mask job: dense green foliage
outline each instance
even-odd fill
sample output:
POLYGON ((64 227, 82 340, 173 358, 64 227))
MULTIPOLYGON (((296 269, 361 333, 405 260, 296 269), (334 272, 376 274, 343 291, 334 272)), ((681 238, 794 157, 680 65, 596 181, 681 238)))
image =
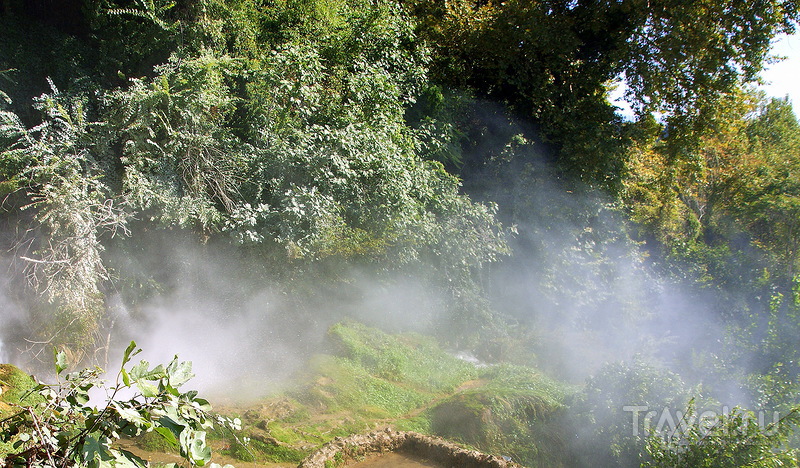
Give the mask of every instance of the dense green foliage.
MULTIPOLYGON (((682 409, 686 406, 691 396, 691 392, 679 376, 665 369, 661 369, 639 362, 635 362, 631 365, 609 364, 589 379, 583 392, 577 396, 571 406, 574 411, 571 415, 572 421, 579 438, 578 451, 581 466, 637 466, 644 453, 644 442, 651 427, 645 426, 645 413, 650 410, 682 409)), ((658 424, 658 419, 652 425, 658 424)))
POLYGON ((607 84, 623 76, 628 85, 628 96, 641 117, 653 111, 663 111, 671 131, 669 146, 682 152, 696 140, 695 133, 706 125, 705 115, 716 106, 720 98, 760 72, 772 38, 779 31, 792 31, 799 11, 794 1, 773 1, 750 4, 735 2, 650 2, 630 0, 612 2, 520 1, 488 2, 411 0, 407 2, 421 20, 420 33, 434 44, 434 75, 449 85, 470 87, 483 96, 505 103, 526 119, 532 117, 555 149, 561 165, 577 176, 614 187, 625 173, 625 143, 628 137, 607 98, 607 84))
MULTIPOLYGON (((565 392, 525 367, 477 368, 442 352, 435 340, 415 335, 391 336, 360 325, 337 325, 328 334, 336 353, 315 358, 318 381, 294 396, 296 405, 338 411, 359 408, 354 419, 338 422, 340 434, 363 429, 364 420, 400 419, 409 427, 431 430, 443 427, 431 413, 410 414, 448 396, 447 407, 480 425, 480 434, 451 434, 469 443, 504 450, 532 463, 553 464, 553 452, 539 452, 543 440, 580 464, 592 453, 608 464, 637 465, 648 449, 652 464, 691 464, 714 454, 698 433, 688 432, 680 442, 629 437, 624 405, 684 406, 691 394, 787 413, 796 406, 800 377, 797 337, 800 332, 800 124, 787 99, 770 99, 752 89, 777 33, 794 31, 800 12, 796 0, 739 1, 381 0, 63 0, 61 13, 42 0, 7 0, 0 7, 0 261, 9 272, 0 285, 0 304, 13 312, 0 317, 0 350, 27 349, 30 360, 54 346, 83 361, 105 358, 117 318, 142 319, 142 304, 181 290, 176 244, 189 239, 205 253, 216 250, 238 271, 227 295, 259 295, 266 289, 285 299, 274 311, 320 330, 347 314, 350 299, 369 302, 362 280, 402 291, 406 283, 423 284, 429 308, 406 321, 396 306, 376 307, 375 321, 431 331, 448 346, 490 361, 536 366, 574 383, 593 373, 562 419, 565 392), (634 117, 619 116, 608 93, 624 81, 634 117), (482 388, 452 395, 465 381, 488 379, 482 388), (541 417, 558 427, 551 433, 526 424, 541 417), (608 363, 637 355, 660 365, 608 363), (580 434, 574 447, 558 438, 571 430, 580 434)), ((295 461, 304 450, 260 440, 266 458, 295 461)), ((754 434, 756 458, 789 439, 754 434)), ((721 424, 740 424, 750 416, 740 411, 721 424)), ((720 438, 721 455, 741 440, 720 438)), ((249 299, 225 301, 232 308, 247 308, 249 299)), ((91 373, 71 379, 78 388, 91 373)))
MULTIPOLYGON (((221 24, 242 19, 241 28, 259 28, 221 4, 208 2, 201 17, 171 22, 158 4, 142 4, 146 9, 107 10, 103 21, 120 21, 134 28, 166 29, 171 35, 182 31, 184 43, 162 51, 170 57, 144 76, 85 89, 73 89, 75 77, 61 92, 49 77, 50 89, 36 99, 36 126, 26 125, 27 103, 4 99, 1 130, 3 191, 9 195, 3 211, 23 235, 13 239, 34 294, 39 294, 41 314, 62 317, 37 334, 76 349, 90 344, 102 318, 103 296, 109 277, 103 252, 114 236, 132 239, 153 228, 182 228, 195 232, 200 239, 225 239, 287 266, 277 270, 291 276, 296 268, 329 257, 382 263, 382 270, 420 262, 433 263, 445 289, 467 287, 471 271, 507 252, 503 229, 493 217, 494 206, 475 203, 459 192, 459 181, 426 155, 445 143, 432 125, 409 126, 403 112, 426 87, 426 48, 415 41, 410 21, 397 6, 388 3, 341 5, 327 17, 298 30, 272 43, 269 35, 258 41, 255 29, 227 31, 221 24), (157 24, 143 27, 142 16, 157 24), (240 46, 235 40, 254 41, 240 46)), ((29 73, 49 73, 45 64, 14 60, 11 43, 3 61, 9 61, 13 97, 25 91, 14 85, 17 66, 39 67, 29 73)), ((262 22, 270 15, 296 14, 291 6, 258 11, 262 22)), ((125 44, 126 49, 147 50, 157 36, 140 37, 141 44, 125 44)), ((97 29, 96 34, 110 34, 108 45, 119 39, 113 29, 97 29)), ((1 19, 12 27, 20 20, 13 11, 1 19)))
MULTIPOLYGON (((197 397, 197 391, 181 393, 177 388, 192 378, 191 363, 178 361, 177 357, 165 367, 161 365, 151 368, 146 360, 126 369, 130 359, 141 351, 132 342, 125 352, 121 369, 113 386, 107 387, 100 379, 101 369, 97 368, 65 373, 67 365, 65 352, 60 352, 55 355, 56 375, 65 380, 53 385, 39 384, 27 390, 36 398, 24 398, 15 403, 9 415, 0 420, 0 436, 4 442, 0 460, 4 466, 67 467, 71 466, 112 467, 116 466, 143 467, 147 465, 145 461, 129 452, 112 445, 122 436, 132 436, 154 431, 175 447, 180 449, 181 456, 193 466, 203 466, 211 460, 211 451, 205 442, 206 430, 213 427, 214 419, 209 412, 211 408, 207 401, 197 397), (108 399, 100 409, 91 404, 89 393, 98 390, 104 392, 108 399), (131 393, 126 399, 122 394, 127 392, 131 393)), ((231 427, 239 425, 238 421, 217 417, 218 421, 231 427)))
POLYGON ((663 467, 746 467, 798 466, 797 449, 786 449, 785 445, 791 428, 798 423, 797 409, 766 425, 754 414, 738 407, 733 409, 730 414, 723 414, 710 421, 697 420, 697 415, 691 407, 686 411, 686 423, 678 431, 666 437, 654 434, 648 438, 647 451, 648 459, 641 465, 648 468, 663 467))
POLYGON ((575 466, 576 462, 570 446, 572 436, 564 425, 565 397, 571 392, 564 385, 551 380, 532 369, 520 366, 500 365, 482 369, 480 376, 482 385, 466 389, 440 403, 431 409, 431 429, 435 434, 460 441, 489 452, 502 454, 526 466, 543 466, 562 467, 575 466))

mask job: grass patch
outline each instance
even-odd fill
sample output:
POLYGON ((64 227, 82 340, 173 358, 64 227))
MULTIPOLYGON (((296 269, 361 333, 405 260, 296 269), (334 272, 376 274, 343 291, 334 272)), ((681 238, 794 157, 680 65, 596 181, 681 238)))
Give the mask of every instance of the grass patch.
POLYGON ((225 450, 230 456, 247 461, 282 463, 297 463, 315 448, 337 437, 344 437, 390 425, 397 429, 437 435, 469 445, 494 454, 507 455, 528 466, 567 467, 571 462, 564 423, 565 401, 575 390, 524 366, 500 365, 480 368, 456 358, 439 348, 433 339, 412 334, 391 335, 356 323, 345 323, 332 326, 328 334, 337 355, 316 355, 309 363, 301 386, 244 412, 245 434, 251 441, 246 449, 232 442, 225 450))
POLYGON ((318 408, 328 412, 336 412, 346 410, 353 411, 362 416, 378 419, 392 417, 398 417, 432 400, 434 395, 417 390, 412 386, 408 386, 373 375, 359 363, 349 359, 330 356, 320 356, 314 359, 314 369, 321 377, 297 395, 297 399, 311 408, 318 408))
POLYGON ((220 452, 235 459, 246 462, 256 462, 255 450, 249 446, 251 445, 246 446, 238 441, 235 441, 226 448, 220 450, 220 452))
POLYGON ((288 444, 292 444, 302 442, 303 440, 293 429, 285 427, 280 422, 270 422, 267 427, 267 431, 270 436, 281 442, 288 444))
POLYGON ((427 434, 433 433, 431 420, 429 412, 426 412, 421 415, 411 418, 397 420, 393 423, 396 430, 403 431, 409 431, 427 434))
POLYGON ((480 377, 488 382, 479 388, 462 392, 443 401, 430 411, 432 432, 443 437, 457 440, 488 452, 506 455, 527 466, 571 466, 568 435, 565 430, 565 399, 572 392, 571 388, 552 380, 533 370, 522 366, 500 365, 484 369, 480 377))
POLYGON ((330 329, 329 335, 338 346, 343 356, 365 368, 372 376, 392 382, 401 383, 424 392, 437 393, 453 392, 462 382, 476 378, 476 367, 453 356, 442 350, 432 338, 414 334, 390 335, 379 330, 355 323, 339 323, 330 329))
MULTIPOLYGON (((10 364, 0 364, 0 419, 3 419, 19 412, 19 408, 13 405, 33 406, 43 401, 42 397, 37 393, 30 392, 37 384, 32 377, 15 366, 10 364)), ((6 454, 11 453, 13 449, 13 440, 0 440, 0 460, 6 454)))
POLYGON ((295 448, 290 446, 270 444, 257 440, 251 440, 246 448, 239 443, 231 444, 231 448, 227 450, 228 454, 233 457, 244 461, 253 462, 292 463, 298 463, 309 454, 309 451, 295 448))

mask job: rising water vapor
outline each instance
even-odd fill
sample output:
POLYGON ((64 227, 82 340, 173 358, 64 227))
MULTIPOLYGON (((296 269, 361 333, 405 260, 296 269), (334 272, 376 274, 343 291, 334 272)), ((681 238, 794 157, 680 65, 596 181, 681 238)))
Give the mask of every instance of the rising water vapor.
MULTIPOLYGON (((129 340, 135 340, 144 350, 143 357, 154 363, 166 363, 175 355, 193 362, 197 376, 191 383, 203 391, 253 397, 268 393, 294 374, 312 354, 326 351, 325 330, 335 322, 351 318, 391 332, 411 331, 435 334, 452 314, 451 297, 439 286, 427 281, 433 273, 418 269, 376 276, 374 271, 352 265, 338 266, 337 281, 320 281, 318 276, 293 278, 289 287, 268 274, 280 265, 265 265, 226 244, 202 244, 183 234, 151 232, 138 249, 109 249, 108 254, 120 292, 108 294, 111 351, 108 364, 111 369, 129 340), (135 296, 125 290, 134 282, 147 292, 135 296)), ((531 363, 572 382, 581 382, 607 363, 647 357, 664 364, 683 375, 697 375, 691 361, 694 352, 714 344, 723 332, 705 298, 658 275, 641 245, 634 241, 622 214, 601 193, 561 182, 539 166, 524 180, 515 181, 516 212, 513 221, 519 233, 512 239, 513 254, 483 274, 483 284, 497 319, 509 318, 535 330, 534 339, 526 345, 540 358, 531 363)), ((3 351, 10 358, 9 331, 26 320, 7 294, 1 294, 3 351)), ((508 194, 489 193, 489 198, 508 198, 508 194)), ((481 355, 481 349, 461 350, 474 353, 481 355)))
MULTIPOLYGON (((13 350, 14 347, 24 347, 24 343, 19 340, 19 332, 27 320, 21 306, 13 299, 11 282, 9 276, 5 275, 0 275, 0 363, 12 363, 19 362, 13 350)), ((5 272, 9 271, 5 259, 0 258, 0 271, 5 272)))
POLYGON ((354 320, 392 332, 432 333, 446 312, 446 300, 441 290, 426 283, 423 277, 404 272, 377 274, 364 268, 340 265, 336 281, 296 277, 289 284, 263 273, 271 268, 236 252, 229 246, 210 246, 168 232, 160 237, 152 235, 145 248, 114 261, 120 277, 134 277, 142 284, 152 283, 158 277, 162 286, 138 297, 120 292, 109 297, 112 349, 108 366, 113 368, 126 344, 133 339, 143 350, 141 357, 152 363, 167 363, 177 354, 181 360, 192 360, 196 377, 189 384, 209 395, 238 399, 251 399, 275 391, 315 354, 329 352, 325 331, 332 325, 343 320, 354 320))
POLYGON ((569 183, 559 180, 544 166, 531 166, 527 171, 534 176, 516 186, 517 193, 498 195, 516 200, 513 222, 517 225, 518 234, 512 242, 515 253, 493 271, 488 291, 493 307, 531 327, 536 332, 530 346, 538 357, 535 365, 563 379, 580 384, 606 365, 623 362, 646 361, 673 371, 692 384, 703 383, 719 390, 717 397, 732 405, 748 403, 742 383, 716 381, 711 369, 700 363, 699 356, 714 356, 720 353, 726 329, 714 299, 715 290, 703 291, 681 283, 661 268, 622 211, 606 195, 573 181, 569 183))

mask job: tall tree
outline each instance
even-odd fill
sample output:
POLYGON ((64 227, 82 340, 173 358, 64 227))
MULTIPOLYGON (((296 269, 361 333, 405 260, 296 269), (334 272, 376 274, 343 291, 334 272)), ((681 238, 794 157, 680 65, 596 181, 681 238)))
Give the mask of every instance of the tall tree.
POLYGON ((481 95, 504 102, 523 116, 539 122, 543 137, 554 145, 563 166, 586 179, 614 184, 624 170, 623 154, 618 148, 624 136, 607 97, 606 83, 623 78, 628 84, 627 96, 641 118, 655 111, 664 114, 676 155, 696 142, 700 129, 721 96, 736 89, 739 84, 755 79, 769 51, 770 41, 778 32, 791 32, 800 15, 794 0, 773 0, 761 2, 664 0, 660 1, 629 0, 607 1, 521 0, 477 2, 462 0, 443 3, 432 0, 406 0, 408 7, 420 17, 421 33, 434 44, 434 76, 448 85, 470 87, 481 95))

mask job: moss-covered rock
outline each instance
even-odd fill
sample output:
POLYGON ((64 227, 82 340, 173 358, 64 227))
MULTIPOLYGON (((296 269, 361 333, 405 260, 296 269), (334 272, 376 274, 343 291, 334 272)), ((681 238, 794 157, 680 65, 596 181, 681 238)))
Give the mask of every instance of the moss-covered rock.
POLYGON ((412 432, 400 432, 387 429, 366 434, 359 434, 344 438, 338 438, 322 447, 302 461, 298 468, 326 468, 332 466, 345 466, 348 462, 361 459, 367 456, 389 452, 409 453, 434 462, 438 466, 455 466, 467 468, 523 468, 519 465, 500 457, 465 448, 441 439, 412 432))
MULTIPOLYGON (((37 385, 35 381, 32 377, 15 366, 10 364, 0 364, 0 420, 16 413, 20 410, 16 405, 30 405, 35 404, 42 399, 38 394, 29 391, 37 385)), ((0 465, 2 465, 2 459, 11 449, 11 442, 0 440, 0 465)))
POLYGON ((436 435, 468 444, 490 453, 502 454, 529 466, 572 466, 571 457, 564 424, 564 399, 568 391, 564 386, 528 368, 517 366, 494 366, 487 369, 482 376, 486 384, 477 388, 469 389, 448 398, 431 409, 431 429, 436 435))
POLYGON ((12 405, 29 404, 37 402, 38 395, 30 394, 29 391, 37 385, 35 381, 32 377, 15 366, 10 364, 0 364, 0 418, 5 417, 16 411, 12 405))

